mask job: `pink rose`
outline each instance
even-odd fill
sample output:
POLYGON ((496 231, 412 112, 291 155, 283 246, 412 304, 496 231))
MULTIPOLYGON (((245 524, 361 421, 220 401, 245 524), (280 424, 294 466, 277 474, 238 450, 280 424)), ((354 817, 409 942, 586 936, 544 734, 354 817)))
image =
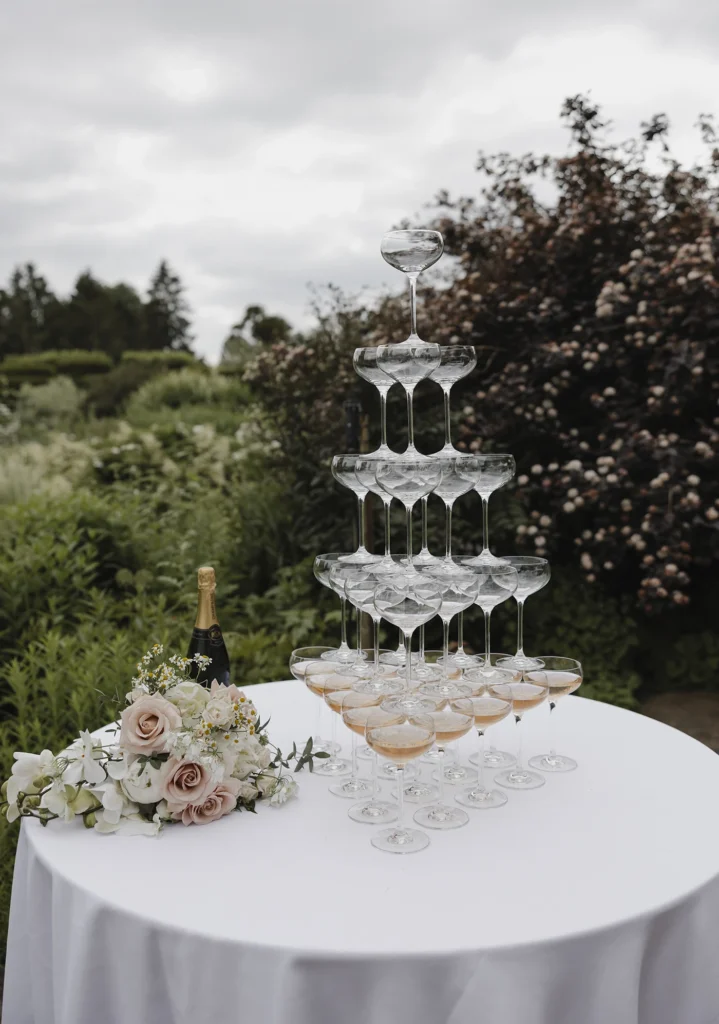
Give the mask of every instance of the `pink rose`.
POLYGON ((181 728, 182 722, 181 716, 175 706, 161 696, 143 696, 122 712, 120 741, 123 748, 130 753, 147 754, 164 750, 167 737, 170 732, 181 728))
POLYGON ((242 784, 237 780, 230 777, 215 787, 204 800, 188 805, 182 810, 173 813, 173 818, 181 821, 185 825, 210 823, 231 812, 235 809, 242 784))
POLYGON ((162 795, 167 802, 170 813, 183 812, 189 805, 202 805, 216 786, 211 774, 204 765, 194 761, 182 761, 171 757, 167 762, 168 772, 162 784, 162 795))
POLYGON ((238 702, 245 696, 243 692, 238 689, 234 683, 227 686, 220 683, 216 679, 212 681, 210 689, 211 696, 228 700, 233 703, 238 702))

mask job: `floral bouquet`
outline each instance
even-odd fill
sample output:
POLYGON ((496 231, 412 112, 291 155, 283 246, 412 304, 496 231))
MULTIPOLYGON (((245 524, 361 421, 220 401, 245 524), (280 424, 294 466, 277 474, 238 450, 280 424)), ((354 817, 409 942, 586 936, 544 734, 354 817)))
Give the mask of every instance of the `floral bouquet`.
POLYGON ((46 749, 40 755, 16 752, 11 776, 1 790, 9 822, 21 817, 36 817, 45 825, 54 818, 69 822, 80 815, 86 827, 105 833, 156 834, 167 823, 181 822, 185 825, 210 823, 235 810, 254 810, 256 801, 267 798, 272 806, 283 804, 298 788, 292 776, 283 772, 294 762, 294 772, 326 754, 313 752, 310 738, 300 755, 295 745, 288 757, 271 744, 254 704, 235 685, 225 686, 213 681, 209 690, 191 679, 191 670, 206 668, 211 659, 196 654, 192 659, 174 655, 162 662, 163 645, 156 645, 141 658, 118 724, 107 728, 103 739, 84 730, 72 745, 57 755, 46 749))

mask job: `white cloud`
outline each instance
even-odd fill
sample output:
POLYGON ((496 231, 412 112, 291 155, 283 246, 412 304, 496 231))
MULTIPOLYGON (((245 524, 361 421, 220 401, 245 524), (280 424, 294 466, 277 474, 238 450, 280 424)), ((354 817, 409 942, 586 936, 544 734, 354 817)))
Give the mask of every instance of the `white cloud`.
POLYGON ((75 0, 60 6, 41 0, 31 15, 14 13, 17 29, 0 42, 0 279, 20 260, 33 259, 58 289, 66 289, 86 265, 108 280, 126 279, 142 287, 161 257, 167 256, 186 281, 196 317, 199 350, 216 358, 224 333, 249 302, 259 302, 299 323, 306 313, 306 283, 334 281, 348 289, 402 284, 398 274, 383 264, 378 251, 382 231, 421 210, 439 188, 460 192, 477 190, 476 150, 561 151, 566 139, 557 114, 565 96, 590 90, 622 135, 635 131, 640 121, 665 110, 673 123, 673 146, 680 158, 691 159, 700 149, 693 125, 699 112, 711 110, 719 92, 719 77, 710 41, 719 38, 719 25, 708 11, 703 22, 660 2, 583 8, 562 0, 523 9, 519 0, 489 11, 470 1, 368 0, 359 19, 329 0, 312 0, 274 12, 275 6, 165 3, 87 6, 75 0), (23 50, 16 38, 33 25, 33 48, 23 50))

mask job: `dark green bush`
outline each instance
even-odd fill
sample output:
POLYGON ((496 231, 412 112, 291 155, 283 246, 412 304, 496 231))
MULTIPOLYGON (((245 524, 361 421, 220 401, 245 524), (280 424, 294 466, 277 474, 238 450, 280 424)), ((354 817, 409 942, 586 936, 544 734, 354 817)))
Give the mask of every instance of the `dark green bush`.
POLYGON ((159 366, 167 370, 178 369, 189 366, 201 368, 204 364, 191 352, 166 350, 143 350, 133 351, 122 352, 122 362, 159 366))
POLYGON ((0 363, 0 370, 11 385, 18 386, 23 383, 43 383, 55 375, 57 371, 55 364, 42 353, 34 354, 9 356, 0 363))
POLYGON ((105 374, 89 378, 87 382, 86 409, 101 419, 119 415, 123 412, 128 399, 145 383, 153 376, 164 369, 162 364, 145 361, 130 360, 121 363, 105 374))

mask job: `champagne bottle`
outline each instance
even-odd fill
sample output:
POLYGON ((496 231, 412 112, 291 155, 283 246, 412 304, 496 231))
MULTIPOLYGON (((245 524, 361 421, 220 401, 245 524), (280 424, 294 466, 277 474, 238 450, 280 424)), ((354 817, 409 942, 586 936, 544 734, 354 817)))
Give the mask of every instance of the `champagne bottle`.
POLYGON ((210 665, 203 669, 193 666, 192 677, 202 684, 208 686, 215 678, 220 683, 230 685, 230 660, 218 620, 215 605, 215 592, 216 582, 214 568, 207 566, 198 568, 198 597, 197 614, 188 649, 188 657, 199 654, 212 658, 210 665))

